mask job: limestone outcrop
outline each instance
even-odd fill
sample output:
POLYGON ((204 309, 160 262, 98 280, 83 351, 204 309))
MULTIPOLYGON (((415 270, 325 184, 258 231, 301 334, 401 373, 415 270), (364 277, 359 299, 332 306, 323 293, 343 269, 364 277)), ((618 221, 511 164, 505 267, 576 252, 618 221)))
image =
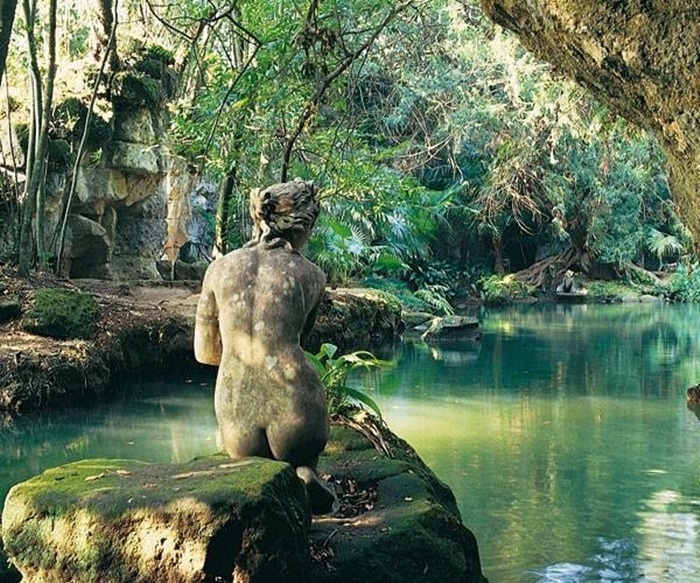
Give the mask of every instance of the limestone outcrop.
POLYGON ((697 56, 700 51, 700 11, 695 3, 684 0, 633 0, 622 2, 602 2, 595 0, 482 0, 483 7, 495 22, 515 32, 526 47, 587 88, 599 99, 621 115, 641 126, 651 129, 658 137, 668 157, 671 188, 682 218, 694 234, 696 242, 700 242, 700 202, 696 194, 700 189, 700 67, 697 56))

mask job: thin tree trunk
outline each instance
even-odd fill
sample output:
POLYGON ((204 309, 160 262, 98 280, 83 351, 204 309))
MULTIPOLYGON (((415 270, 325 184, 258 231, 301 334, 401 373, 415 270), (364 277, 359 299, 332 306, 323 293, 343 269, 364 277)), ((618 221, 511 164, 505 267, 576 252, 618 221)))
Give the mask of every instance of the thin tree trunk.
POLYGON ((49 0, 48 43, 48 60, 44 93, 42 120, 39 145, 37 154, 38 162, 35 173, 32 178, 36 185, 37 210, 36 208, 36 238, 39 269, 45 272, 48 268, 48 258, 45 245, 44 228, 44 220, 47 162, 48 158, 48 136, 53 100, 54 85, 56 74, 56 48, 57 0, 49 0))
POLYGON ((36 5, 35 1, 30 4, 30 0, 23 0, 23 7, 25 15, 27 38, 29 54, 29 74, 31 86, 32 102, 32 116, 27 153, 25 186, 22 204, 22 215, 18 266, 20 274, 24 276, 28 275, 34 259, 34 242, 32 238, 32 224, 36 209, 36 197, 37 189, 33 187, 35 172, 40 164, 38 157, 39 141, 38 137, 41 126, 40 118, 42 109, 40 74, 36 52, 36 41, 34 33, 36 10, 36 5))
POLYGON ((117 0, 98 0, 98 19, 102 28, 97 31, 97 44, 95 52, 96 58, 100 59, 105 53, 111 71, 117 71, 120 67, 116 43, 116 37, 110 33, 115 28, 117 0))
POLYGON ((215 241, 213 253, 214 257, 225 255, 228 251, 228 233, 230 201, 236 185, 236 169, 231 168, 221 183, 219 189, 215 225, 215 241))
POLYGON ((505 268, 503 254, 504 247, 502 238, 499 236, 492 236, 492 244, 494 252, 494 271, 499 275, 503 275, 505 272, 505 268))
POLYGON ((0 83, 4 74, 6 61, 16 10, 17 0, 0 0, 0 83))

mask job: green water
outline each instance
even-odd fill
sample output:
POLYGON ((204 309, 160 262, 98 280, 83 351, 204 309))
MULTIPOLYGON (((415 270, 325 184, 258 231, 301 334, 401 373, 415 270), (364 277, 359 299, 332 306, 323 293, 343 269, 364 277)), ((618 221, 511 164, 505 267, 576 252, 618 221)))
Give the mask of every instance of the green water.
MULTIPOLYGON (((395 354, 396 367, 357 381, 370 384, 391 428, 409 441, 455 493, 466 524, 475 532, 480 545, 483 569, 492 582, 700 582, 700 421, 685 407, 684 389, 700 381, 700 307, 635 304, 631 306, 539 306, 481 313, 485 336, 479 344, 441 352, 407 341, 395 354)), ((0 425, 0 497, 13 484, 48 467, 81 458, 106 456, 177 462, 217 450, 212 398, 213 376, 179 382, 134 382, 128 398, 105 406, 23 417, 0 425)))

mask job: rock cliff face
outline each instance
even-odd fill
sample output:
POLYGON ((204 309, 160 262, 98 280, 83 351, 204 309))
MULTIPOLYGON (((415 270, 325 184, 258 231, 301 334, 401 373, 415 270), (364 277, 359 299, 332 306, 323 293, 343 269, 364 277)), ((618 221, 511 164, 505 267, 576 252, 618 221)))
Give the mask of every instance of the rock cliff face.
POLYGON ((700 188, 700 32, 700 5, 686 0, 626 0, 602 2, 590 0, 482 0, 483 8, 495 22, 515 32, 526 47, 587 88, 599 99, 626 118, 655 132, 668 156, 671 187, 681 215, 700 246, 700 202, 696 195, 700 188))
MULTIPOLYGON (((56 102, 53 127, 49 133, 49 151, 45 198, 44 243, 52 257, 59 253, 59 239, 67 208, 62 274, 74 278, 89 278, 126 280, 161 279, 156 263, 162 258, 174 263, 182 246, 189 240, 188 231, 191 215, 190 195, 199 179, 184 159, 175 155, 165 144, 169 121, 168 102, 174 94, 175 76, 164 53, 144 50, 128 58, 122 69, 108 76, 109 80, 99 91, 100 101, 88 115, 90 95, 81 89, 95 73, 92 61, 74 64, 75 95, 64 96, 56 102), (81 156, 78 165, 74 161, 82 142, 81 156), (89 114, 89 132, 83 135, 89 114)), ((22 169, 27 157, 30 129, 25 119, 14 120, 11 134, 3 127, 0 147, 5 160, 15 161, 22 169)))

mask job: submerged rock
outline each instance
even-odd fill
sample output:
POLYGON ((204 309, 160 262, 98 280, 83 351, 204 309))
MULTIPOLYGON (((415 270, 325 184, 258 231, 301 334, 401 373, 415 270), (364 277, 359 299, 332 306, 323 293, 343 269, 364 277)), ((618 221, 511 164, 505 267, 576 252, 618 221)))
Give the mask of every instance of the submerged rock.
POLYGON ((427 330, 421 335, 421 339, 429 344, 436 344, 462 342, 471 342, 480 340, 482 335, 479 321, 477 318, 464 316, 456 316, 452 316, 438 317, 434 318, 427 330))

